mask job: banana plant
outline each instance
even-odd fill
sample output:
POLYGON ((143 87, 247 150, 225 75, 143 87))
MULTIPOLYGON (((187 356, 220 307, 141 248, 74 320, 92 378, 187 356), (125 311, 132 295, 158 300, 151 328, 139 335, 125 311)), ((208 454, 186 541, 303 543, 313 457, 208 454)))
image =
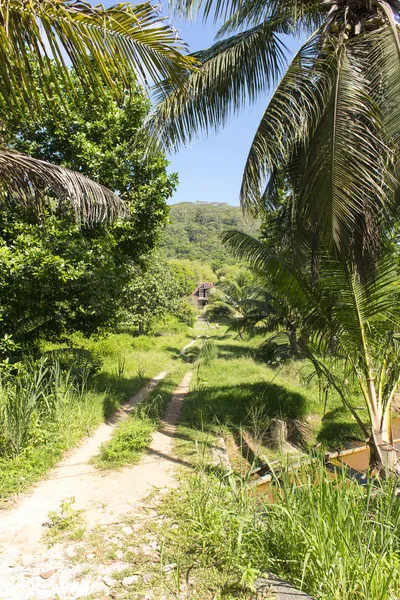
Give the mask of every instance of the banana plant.
POLYGON ((311 360, 318 375, 338 393, 344 404, 351 412, 365 435, 366 441, 370 448, 370 467, 381 473, 388 473, 400 476, 400 467, 394 446, 391 422, 391 412, 392 402, 400 381, 400 273, 398 257, 393 246, 384 247, 378 259, 376 270, 366 270, 362 278, 351 260, 340 254, 327 251, 319 255, 319 279, 313 280, 305 271, 273 254, 259 241, 241 232, 227 232, 223 237, 232 252, 264 275, 264 285, 272 290, 286 305, 288 309, 294 310, 301 316, 302 324, 301 350, 304 356, 311 360), (367 424, 349 399, 348 381, 351 375, 355 380, 368 412, 367 424))

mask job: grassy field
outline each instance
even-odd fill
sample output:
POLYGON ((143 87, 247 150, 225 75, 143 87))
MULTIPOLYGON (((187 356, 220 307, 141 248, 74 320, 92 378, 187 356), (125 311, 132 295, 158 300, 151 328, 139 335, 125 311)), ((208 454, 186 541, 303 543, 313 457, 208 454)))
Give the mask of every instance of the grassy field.
MULTIPOLYGON (((344 408, 340 398, 334 393, 330 393, 326 400, 322 399, 317 378, 309 378, 313 367, 305 361, 291 361, 275 368, 257 360, 256 350, 263 338, 255 338, 245 341, 235 339, 235 335, 220 329, 210 331, 210 339, 214 347, 214 357, 209 363, 200 360, 197 367, 192 390, 185 403, 183 412, 182 423, 187 426, 217 432, 227 428, 233 432, 244 426, 255 432, 258 428, 267 426, 271 419, 283 419, 296 424, 303 423, 301 443, 306 447, 319 443, 328 448, 342 447, 351 439, 362 439, 361 431, 348 410, 344 408)), ((367 418, 366 410, 361 408, 360 414, 367 418)), ((355 394, 353 401, 362 404, 355 394)), ((192 349, 193 358, 196 358, 196 350, 192 349)))
MULTIPOLYGON (((0 428, 0 498, 4 499, 16 492, 20 492, 45 475, 49 468, 57 462, 65 451, 75 446, 83 436, 87 435, 114 412, 119 406, 156 374, 164 370, 177 373, 182 362, 179 356, 180 350, 192 337, 188 329, 187 333, 154 337, 134 337, 128 332, 109 335, 103 338, 86 340, 76 337, 73 341, 74 347, 89 350, 94 361, 100 360, 101 370, 90 379, 72 377, 70 372, 54 372, 53 368, 43 367, 42 381, 37 381, 37 367, 25 374, 22 380, 3 381, 0 397, 0 409, 3 416, 0 428)), ((47 351, 57 349, 49 346, 43 349, 47 351)))
POLYGON ((309 444, 322 439, 327 446, 344 443, 359 433, 336 397, 328 398, 326 407, 320 402, 317 381, 307 382, 310 369, 305 363, 290 363, 275 370, 255 361, 253 350, 258 341, 240 342, 220 331, 211 333, 214 342, 205 352, 193 349, 194 366, 197 373, 183 408, 183 416, 176 441, 176 451, 183 465, 181 486, 159 501, 158 510, 164 517, 156 532, 163 550, 163 562, 178 564, 175 574, 165 574, 157 593, 170 591, 179 599, 181 582, 189 582, 192 597, 201 600, 220 600, 247 599, 253 596, 255 580, 271 571, 309 593, 315 600, 398 600, 400 592, 400 500, 396 494, 396 485, 391 482, 359 486, 342 474, 334 481, 319 461, 295 475, 283 475, 270 494, 254 494, 245 473, 226 472, 213 461, 213 451, 221 434, 226 437, 237 428, 253 428, 275 416, 290 419, 311 419, 313 431, 309 444))

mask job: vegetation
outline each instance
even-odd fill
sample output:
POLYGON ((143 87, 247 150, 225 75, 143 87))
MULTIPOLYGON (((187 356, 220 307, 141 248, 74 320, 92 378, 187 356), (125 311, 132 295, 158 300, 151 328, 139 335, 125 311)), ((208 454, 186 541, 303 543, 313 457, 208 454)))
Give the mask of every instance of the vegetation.
POLYGON ((118 193, 125 202, 130 219, 109 224, 99 224, 90 228, 78 225, 70 211, 55 209, 51 197, 32 208, 18 206, 18 202, 10 201, 0 214, 0 302, 2 313, 0 336, 11 333, 16 343, 30 346, 41 337, 52 339, 62 338, 74 331, 81 331, 87 335, 115 326, 121 319, 121 311, 126 309, 126 295, 129 286, 151 261, 148 256, 158 242, 160 229, 166 221, 168 212, 166 202, 176 185, 176 176, 166 176, 166 158, 160 153, 143 162, 143 153, 133 148, 130 140, 143 123, 149 109, 148 99, 138 87, 132 89, 131 95, 117 102, 105 88, 100 99, 94 93, 83 90, 76 72, 72 70, 68 75, 76 84, 75 92, 80 99, 77 109, 60 80, 61 96, 54 99, 57 116, 49 112, 28 123, 14 120, 3 127, 3 138, 7 137, 9 145, 38 159, 50 161, 81 172, 118 193))
MULTIPOLYGON (((249 493, 247 482, 230 475, 210 474, 200 454, 196 471, 184 479, 179 489, 163 500, 161 509, 169 518, 159 535, 164 537, 164 560, 178 562, 181 573, 191 575, 191 586, 198 598, 248 598, 253 591, 256 578, 271 572, 288 580, 318 600, 354 600, 378 598, 382 600, 394 600, 400 592, 398 569, 398 530, 399 508, 394 486, 389 483, 374 491, 371 483, 367 489, 347 481, 344 475, 334 482, 320 464, 305 470, 297 480, 284 476, 280 486, 275 487, 273 501, 266 495, 256 497, 249 493)), ((165 581, 167 587, 176 589, 176 580, 165 581)))
MULTIPOLYGON (((386 476, 400 476, 400 468, 392 431, 392 405, 400 380, 400 309, 398 225, 400 110, 397 103, 400 80, 399 4, 394 0, 326 2, 177 0, 171 4, 181 16, 200 14, 223 22, 218 41, 210 48, 185 57, 181 41, 150 4, 97 7, 54 0, 26 5, 14 0, 3 9, 2 64, 0 79, 1 140, 0 289, 0 498, 25 489, 159 371, 167 368, 168 377, 143 399, 92 461, 98 468, 111 469, 135 463, 148 445, 179 380, 193 362, 194 381, 184 403, 176 450, 186 469, 181 486, 159 501, 164 517, 154 525, 162 538, 157 584, 178 597, 184 573, 196 598, 249 598, 257 577, 271 570, 321 600, 394 600, 399 597, 399 502, 396 482, 386 476), (238 208, 220 204, 184 203, 171 207, 169 225, 166 204, 178 181, 167 173, 164 152, 190 140, 194 134, 220 125, 246 101, 271 88, 282 77, 262 117, 246 162, 241 191, 241 206, 261 221, 247 222, 238 208), (370 467, 361 487, 344 467, 332 478, 317 452, 363 440, 368 443, 370 467), (187 298, 201 280, 215 283, 202 319, 208 332, 182 356, 180 351, 198 314, 187 298), (284 72, 286 57, 282 36, 307 32, 310 36, 284 72), (149 120, 148 81, 156 84, 159 103, 149 120), (232 466, 217 465, 219 436, 223 437, 232 466), (254 480, 268 470, 271 478, 265 494, 257 496, 254 480), (225 322, 209 326, 208 317, 225 322), (104 335, 117 325, 119 333, 104 335)), ((49 515, 49 540, 83 539, 86 530, 70 499, 49 515)))
POLYGON ((138 420, 130 418, 129 420, 122 423, 114 434, 110 442, 104 444, 94 462, 97 467, 104 468, 117 468, 137 462, 141 456, 142 452, 149 444, 151 440, 151 435, 154 429, 154 423, 149 419, 142 419, 138 420))
MULTIPOLYGON (((253 593, 255 580, 271 572, 286 579, 319 600, 364 600, 375 598, 394 600, 400 591, 398 572, 398 535, 399 503, 394 482, 376 483, 371 479, 364 488, 350 479, 344 469, 333 479, 319 459, 295 472, 282 472, 266 494, 251 494, 247 469, 240 471, 243 463, 236 460, 229 443, 229 434, 242 427, 248 434, 264 436, 269 419, 275 415, 288 419, 317 413, 321 409, 316 382, 306 383, 306 363, 287 363, 279 369, 271 370, 253 360, 251 346, 256 346, 256 340, 245 343, 226 336, 213 336, 211 343, 218 349, 210 360, 202 360, 198 377, 185 403, 177 440, 177 450, 182 461, 192 467, 192 472, 184 471, 180 487, 159 501, 159 512, 168 518, 157 532, 162 541, 164 563, 178 563, 182 581, 189 576, 192 594, 200 598, 247 598, 253 593), (222 466, 210 467, 213 452, 222 431, 234 471, 227 473, 222 466)), ((327 442, 332 448, 335 417, 343 418, 340 397, 331 394, 323 421, 313 420, 314 432, 320 440, 328 434, 327 442)), ((348 423, 342 422, 342 433, 362 434, 348 412, 348 423)), ((179 593, 179 578, 165 575, 163 581, 165 588, 179 593)), ((246 447, 240 450, 249 459, 246 447)), ((259 444, 260 454, 267 449, 259 444)))
POLYGON ((376 265, 378 271, 366 273, 361 280, 350 262, 339 255, 336 260, 331 256, 319 258, 319 277, 315 281, 306 273, 270 254, 261 242, 240 233, 227 233, 226 238, 242 257, 246 256, 252 264, 268 276, 273 290, 292 309, 296 310, 302 321, 302 338, 298 342, 299 351, 311 361, 326 388, 333 387, 359 424, 371 446, 370 458, 371 466, 382 472, 398 473, 397 453, 394 447, 391 422, 391 404, 399 383, 400 375, 397 369, 399 348, 396 333, 400 324, 397 319, 399 296, 399 277, 397 257, 392 249, 382 254, 376 265), (369 415, 369 427, 365 429, 357 411, 349 400, 347 380, 351 377, 357 382, 369 415), (345 365, 344 370, 336 368, 342 361, 345 365))
MULTIPOLYGON (((390 342, 387 355, 387 340, 397 339, 397 322, 387 326, 384 311, 378 308, 381 287, 387 285, 388 296, 381 292, 384 306, 391 293, 388 289, 394 281, 398 258, 393 251, 384 268, 381 256, 388 257, 387 247, 394 241, 394 224, 398 219, 399 113, 392 108, 400 78, 398 15, 398 2, 361 3, 350 0, 340 3, 284 3, 207 1, 195 3, 178 0, 174 5, 178 12, 188 17, 198 13, 224 20, 218 36, 223 39, 209 49, 193 54, 203 65, 198 71, 187 71, 178 86, 163 81, 161 99, 148 129, 169 150, 187 141, 196 133, 222 124, 248 97, 252 100, 263 90, 272 86, 282 73, 285 56, 280 35, 306 31, 310 36, 287 68, 264 113, 246 162, 241 191, 241 206, 258 215, 267 208, 281 208, 283 230, 296 254, 286 269, 302 270, 296 263, 302 258, 309 277, 308 288, 315 310, 304 307, 308 322, 315 321, 310 333, 321 343, 337 345, 358 381, 370 414, 371 464, 381 472, 398 473, 397 456, 390 430, 390 404, 397 385, 397 341, 390 342), (334 289, 333 270, 342 275, 346 290, 342 296, 334 289), (335 264, 323 283, 320 261, 335 264), (373 289, 378 299, 370 312, 367 298, 373 289), (383 283, 378 275, 381 267, 391 282, 383 283), (349 313, 348 319, 340 304, 342 300, 349 313), (372 334, 367 343, 365 336, 370 327, 372 334)), ((338 380, 313 354, 313 359, 319 373, 339 390, 338 380)), ((286 259, 275 247, 269 261, 286 259)), ((275 280, 279 295, 286 296, 275 280)), ((347 403, 346 392, 340 390, 343 400, 347 403)))
MULTIPOLYGON (((200 345, 190 348, 186 354, 198 360, 194 387, 188 395, 183 408, 181 423, 185 426, 208 432, 213 435, 220 434, 237 436, 244 427, 252 437, 255 417, 264 433, 255 442, 264 458, 272 455, 267 429, 272 419, 284 419, 289 425, 289 437, 297 449, 305 450, 320 442, 326 449, 339 448, 354 439, 362 439, 363 433, 349 411, 342 408, 342 400, 332 387, 323 402, 321 398, 321 389, 316 377, 312 377, 313 369, 307 360, 290 361, 267 366, 259 355, 258 348, 264 338, 255 336, 244 342, 231 333, 224 333, 224 326, 208 340, 212 347, 203 349, 199 356, 200 345)), ((355 404, 359 398, 357 386, 349 384, 349 396, 355 404)), ((365 409, 361 413, 363 422, 369 419, 365 409)), ((262 457, 256 457, 256 461, 264 462, 262 457)))
POLYGON ((0 433, 0 462, 2 473, 0 485, 0 497, 4 498, 27 487, 44 475, 47 471, 61 456, 64 451, 75 446, 79 440, 107 418, 126 400, 152 377, 162 370, 173 366, 175 357, 188 338, 186 332, 179 335, 157 337, 132 337, 131 333, 113 334, 97 340, 92 339, 86 340, 76 335, 74 339, 75 351, 52 347, 48 349, 47 359, 43 359, 37 364, 30 362, 21 363, 16 374, 14 366, 9 375, 3 372, 0 407, 2 417, 0 433), (90 353, 88 361, 79 362, 83 349, 90 353))
MULTIPOLYGON (((17 0, 4 8, 1 45, 3 66, 0 82, 0 106, 5 119, 12 117, 28 122, 44 110, 57 115, 57 108, 53 103, 54 98, 62 97, 59 82, 77 107, 78 102, 75 84, 68 71, 66 60, 73 64, 78 78, 84 90, 101 97, 107 88, 116 101, 131 91, 134 73, 146 85, 144 70, 156 82, 168 76, 177 76, 182 69, 191 67, 193 62, 181 54, 182 45, 172 27, 161 23, 159 15, 149 3, 132 6, 120 4, 107 9, 102 6, 93 7, 85 4, 74 6, 62 0, 50 0, 26 6, 17 0), (20 31, 26 33, 21 39, 20 31), (46 103, 43 107, 42 95, 46 103)), ((59 201, 67 200, 78 215, 86 220, 99 221, 125 212, 125 208, 118 195, 95 183, 79 172, 66 170, 5 149, 3 140, 0 154, 2 170, 1 182, 3 202, 10 195, 17 202, 35 207, 40 199, 47 198, 50 189, 59 201)))
POLYGON ((149 129, 165 148, 173 148, 192 139, 193 135, 223 125, 228 117, 239 110, 246 100, 254 101, 260 93, 274 86, 283 75, 265 111, 251 147, 245 168, 241 192, 242 205, 256 212, 277 203, 277 187, 287 187, 285 203, 294 228, 352 255, 356 263, 373 260, 383 231, 387 230, 396 211, 399 119, 397 110, 392 108, 400 76, 398 56, 399 46, 397 18, 399 7, 396 2, 361 3, 350 0, 340 3, 311 2, 299 5, 295 2, 279 2, 272 4, 258 0, 241 2, 205 0, 196 2, 177 0, 173 4, 177 13, 189 18, 202 14, 205 19, 223 20, 216 44, 193 55, 202 65, 198 71, 188 71, 178 86, 163 81, 160 101, 149 129), (282 35, 306 32, 308 39, 293 59, 285 72, 286 56, 282 35))
MULTIPOLYGON (((228 256, 220 237, 225 230, 236 229, 252 235, 257 235, 259 228, 259 221, 244 218, 240 208, 221 203, 199 202, 183 202, 170 206, 170 222, 165 229, 161 237, 160 246, 161 250, 168 259, 185 259, 210 265, 214 271, 228 264, 234 264, 234 258, 228 256)), ((202 277, 199 281, 214 281, 213 277, 202 277)))

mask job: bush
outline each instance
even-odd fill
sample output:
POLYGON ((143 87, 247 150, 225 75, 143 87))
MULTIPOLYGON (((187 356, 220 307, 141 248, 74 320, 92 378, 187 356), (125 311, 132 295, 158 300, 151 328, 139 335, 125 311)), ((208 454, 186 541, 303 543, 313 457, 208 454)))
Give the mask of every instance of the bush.
POLYGON ((175 313, 177 318, 190 327, 193 327, 196 320, 196 317, 198 313, 194 306, 186 299, 182 299, 179 303, 176 313, 175 313))

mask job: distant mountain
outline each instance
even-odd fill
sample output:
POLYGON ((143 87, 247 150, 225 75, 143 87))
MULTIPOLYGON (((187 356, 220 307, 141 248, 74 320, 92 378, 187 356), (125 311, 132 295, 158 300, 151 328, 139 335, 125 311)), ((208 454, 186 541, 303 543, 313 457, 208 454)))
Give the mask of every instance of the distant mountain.
POLYGON ((176 203, 170 207, 170 222, 162 233, 161 242, 161 252, 168 258, 174 258, 196 260, 210 264, 215 270, 225 264, 232 264, 236 262, 229 254, 221 239, 221 234, 227 230, 237 229, 251 235, 257 236, 259 232, 260 221, 244 218, 240 208, 223 203, 191 202, 176 203))

